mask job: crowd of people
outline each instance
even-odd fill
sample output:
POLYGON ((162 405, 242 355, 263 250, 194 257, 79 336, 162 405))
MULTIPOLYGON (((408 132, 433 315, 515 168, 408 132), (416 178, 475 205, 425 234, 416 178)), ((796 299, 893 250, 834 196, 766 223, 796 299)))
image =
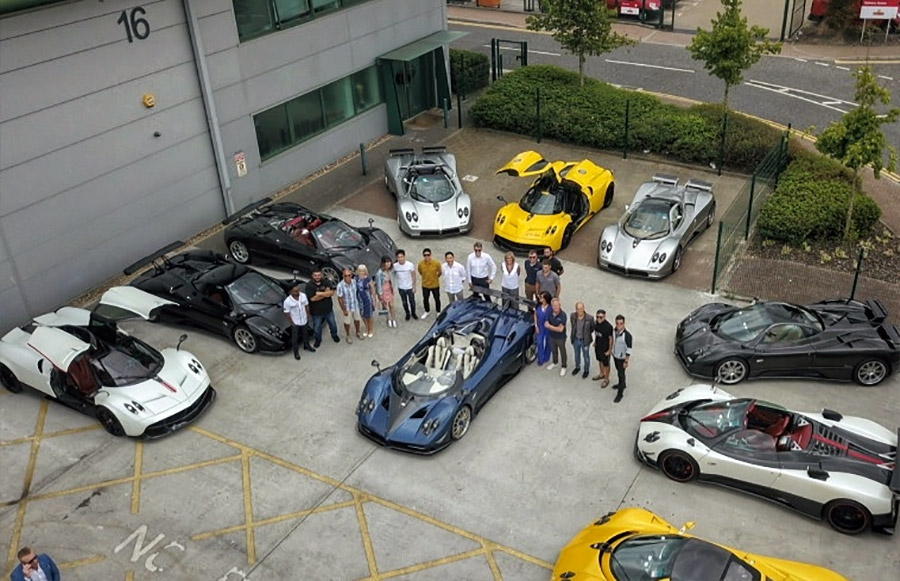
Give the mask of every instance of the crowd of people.
POLYGON ((570 375, 587 379, 591 369, 591 344, 598 368, 592 379, 605 388, 610 384, 610 360, 616 370, 615 403, 622 401, 632 346, 632 334, 626 329, 624 316, 616 315, 614 325, 607 320, 605 310, 599 309, 594 317, 588 315, 583 302, 576 302, 573 313, 566 315, 561 304, 563 265, 548 246, 540 256, 537 250, 531 250, 522 265, 511 251, 506 253, 499 266, 477 241, 464 264, 457 261, 453 252, 445 251, 443 264, 435 258, 430 248, 425 248, 417 265, 407 259, 405 250, 397 250, 394 257, 383 256, 378 271, 372 274, 365 265, 359 265, 356 270, 344 269, 341 280, 334 286, 317 270, 303 289, 300 285, 293 287, 282 308, 292 325, 292 350, 296 359, 301 359, 300 349, 315 352, 321 345, 324 328, 326 324, 335 343, 341 342, 335 317, 333 297, 337 298, 346 343, 352 344, 354 337, 360 341, 375 337, 375 316, 384 316, 387 328, 398 327, 394 296, 399 294, 405 321, 427 319, 433 306, 438 314, 442 308, 441 286, 449 303, 463 299, 466 288, 475 296, 490 300, 480 289, 490 289, 499 273, 502 305, 511 307, 521 296, 535 303, 534 316, 537 350, 537 365, 552 370, 559 368, 560 377, 568 374, 567 342, 572 344, 574 365, 570 375), (416 287, 421 288, 422 311, 417 310, 416 287), (519 292, 524 281, 524 294, 519 292))

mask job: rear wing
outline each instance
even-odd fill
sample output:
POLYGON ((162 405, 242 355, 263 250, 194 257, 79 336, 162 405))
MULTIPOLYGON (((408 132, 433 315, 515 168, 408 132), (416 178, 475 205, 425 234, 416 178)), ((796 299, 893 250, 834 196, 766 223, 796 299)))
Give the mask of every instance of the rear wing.
POLYGON ((498 299, 491 302, 498 308, 503 308, 504 303, 510 303, 518 309, 520 309, 524 306, 526 311, 531 311, 536 308, 537 302, 526 298, 520 295, 513 296, 509 295, 504 295, 501 291, 481 286, 473 286, 471 292, 489 296, 493 299, 498 299))
POLYGON ((866 308, 872 314, 868 317, 873 323, 880 324, 887 318, 888 313, 881 301, 875 299, 865 301, 866 308))
POLYGON ((897 451, 900 450, 900 428, 898 428, 897 433, 898 438, 897 445, 895 449, 895 458, 894 467, 889 485, 890 490, 896 495, 900 496, 900 467, 897 466, 897 456, 897 451))
POLYGON ((399 148, 395 149, 389 149, 389 157, 396 157, 414 155, 416 151, 412 148, 399 148))
POLYGON ((128 275, 134 274, 144 266, 154 261, 159 258, 162 258, 165 262, 166 258, 165 255, 170 253, 183 246, 185 244, 182 240, 177 240, 134 262, 123 270, 123 274, 128 275))
POLYGON ((679 177, 675 175, 659 173, 652 176, 652 181, 660 184, 675 187, 679 181, 679 177))
POLYGON ((430 154, 445 153, 447 150, 446 146, 441 145, 437 146, 426 146, 422 147, 422 154, 430 154))
POLYGON ((222 221, 222 225, 227 225, 237 220, 242 217, 252 214, 256 210, 272 201, 272 197, 265 197, 260 200, 247 205, 228 216, 222 221))
POLYGON ((685 185, 685 189, 689 189, 701 191, 706 192, 711 192, 713 188, 713 184, 709 182, 701 180, 695 179, 690 179, 685 185))

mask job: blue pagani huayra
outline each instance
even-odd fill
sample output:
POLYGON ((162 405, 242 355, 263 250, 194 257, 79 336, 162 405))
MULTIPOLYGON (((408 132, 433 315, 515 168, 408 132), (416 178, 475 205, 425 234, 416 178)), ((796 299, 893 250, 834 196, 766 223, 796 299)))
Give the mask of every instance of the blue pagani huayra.
MULTIPOLYGON (((380 369, 367 382, 357 408, 358 428, 361 433, 381 445, 417 454, 432 454, 444 448, 467 433, 472 420, 481 408, 503 385, 536 357, 533 316, 523 305, 506 308, 474 298, 452 303, 443 311, 426 335, 394 365, 380 369)), ((500 293, 487 291, 496 297, 500 293)))

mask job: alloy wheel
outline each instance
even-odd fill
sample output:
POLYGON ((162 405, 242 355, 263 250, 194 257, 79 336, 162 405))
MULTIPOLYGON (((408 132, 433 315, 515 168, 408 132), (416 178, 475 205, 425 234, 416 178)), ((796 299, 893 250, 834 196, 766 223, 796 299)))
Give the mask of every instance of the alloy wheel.
POLYGON ((256 337, 250 330, 245 327, 241 326, 234 331, 234 340, 237 346, 243 351, 247 353, 253 353, 258 349, 256 337))
POLYGON ((868 360, 859 365, 856 372, 856 378, 858 383, 865 386, 873 386, 878 384, 886 378, 887 374, 887 367, 883 361, 872 359, 874 360, 868 360))
POLYGON ((742 361, 738 359, 728 359, 719 364, 716 374, 718 381, 727 385, 732 385, 740 382, 747 376, 747 365, 742 361))
POLYGON ((249 262, 250 255, 248 249, 244 243, 238 240, 234 240, 229 245, 230 252, 235 261, 242 264, 249 262))
POLYGON ((471 409, 467 406, 463 406, 456 414, 453 419, 451 433, 453 440, 460 440, 468 431, 471 421, 471 409))

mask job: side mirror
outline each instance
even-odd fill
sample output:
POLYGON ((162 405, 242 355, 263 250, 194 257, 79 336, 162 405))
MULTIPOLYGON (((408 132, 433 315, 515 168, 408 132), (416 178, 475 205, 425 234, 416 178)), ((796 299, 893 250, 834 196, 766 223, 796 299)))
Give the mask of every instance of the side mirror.
POLYGON ((296 281, 299 279, 299 270, 293 269, 295 270, 292 270, 293 279, 291 280, 296 281))
POLYGON ((370 217, 368 220, 368 223, 370 228, 373 227, 374 223, 374 219, 370 217))
POLYGON ((819 467, 808 467, 807 472, 808 476, 813 479, 822 481, 826 481, 830 476, 828 472, 819 467))
POLYGON ((186 339, 187 341, 188 335, 186 334, 182 334, 179 338, 179 340, 176 346, 176 350, 180 350, 180 348, 182 344, 186 339))
POLYGON ((375 359, 373 359, 370 364, 372 366, 377 368, 380 373, 381 371, 381 370, 379 362, 375 359))
POLYGON ((507 200, 501 195, 497 195, 496 198, 500 201, 504 203, 507 203, 507 200))
POLYGON ((681 534, 685 533, 687 531, 692 530, 695 526, 696 525, 695 521, 689 521, 685 523, 684 523, 680 529, 678 530, 681 534))

